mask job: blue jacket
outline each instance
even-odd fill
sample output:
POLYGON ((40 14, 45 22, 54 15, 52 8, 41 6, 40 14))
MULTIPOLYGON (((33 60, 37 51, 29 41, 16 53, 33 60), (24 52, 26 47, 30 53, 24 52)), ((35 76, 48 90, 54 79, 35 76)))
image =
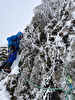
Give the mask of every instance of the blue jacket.
POLYGON ((19 49, 19 44, 21 39, 18 37, 23 36, 23 33, 22 32, 18 32, 17 35, 12 35, 12 36, 7 38, 8 43, 8 47, 9 49, 11 45, 15 46, 18 51, 19 49))
POLYGON ((12 51, 12 50, 13 49, 8 49, 9 56, 8 60, 4 61, 7 62, 13 63, 14 61, 15 59, 16 61, 17 54, 17 50, 19 50, 19 45, 21 38, 19 37, 24 35, 23 34, 22 32, 18 32, 17 35, 13 35, 13 36, 7 38, 8 44, 8 48, 10 48, 11 44, 12 45, 16 47, 16 51, 12 51))
POLYGON ((13 51, 12 53, 12 50, 7 51, 10 53, 9 56, 8 60, 4 61, 7 62, 13 63, 14 61, 15 60, 16 60, 17 55, 17 51, 13 51))

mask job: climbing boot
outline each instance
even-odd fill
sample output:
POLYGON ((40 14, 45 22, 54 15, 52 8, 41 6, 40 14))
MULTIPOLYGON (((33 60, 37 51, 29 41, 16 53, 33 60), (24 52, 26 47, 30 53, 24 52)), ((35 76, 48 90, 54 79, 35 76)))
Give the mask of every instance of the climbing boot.
POLYGON ((6 71, 4 72, 10 73, 11 71, 11 70, 7 68, 2 70, 6 71))

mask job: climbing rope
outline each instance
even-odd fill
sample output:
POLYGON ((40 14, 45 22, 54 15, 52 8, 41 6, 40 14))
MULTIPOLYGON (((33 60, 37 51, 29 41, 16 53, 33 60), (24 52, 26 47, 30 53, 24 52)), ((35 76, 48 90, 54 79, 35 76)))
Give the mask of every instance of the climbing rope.
POLYGON ((41 87, 37 85, 34 84, 27 79, 21 69, 19 65, 19 67, 20 71, 24 79, 30 84, 35 87, 42 89, 43 89, 56 90, 62 90, 66 95, 66 100, 69 100, 68 93, 72 94, 71 95, 71 100, 73 100, 73 96, 72 92, 73 90, 72 86, 70 87, 69 88, 66 92, 64 89, 58 88, 49 88, 41 87))

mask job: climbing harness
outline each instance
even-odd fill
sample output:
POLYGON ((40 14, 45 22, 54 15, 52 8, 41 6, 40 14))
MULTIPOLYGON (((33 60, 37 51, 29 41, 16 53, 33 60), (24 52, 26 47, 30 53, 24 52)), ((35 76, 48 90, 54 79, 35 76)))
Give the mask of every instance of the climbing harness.
POLYGON ((70 75, 66 75, 66 80, 65 78, 66 84, 66 86, 67 84, 69 88, 72 88, 72 84, 70 83, 72 83, 72 79, 71 79, 70 75))
MULTIPOLYGON (((27 82, 35 87, 42 89, 57 90, 62 90, 66 95, 66 100, 69 100, 68 93, 72 94, 71 95, 71 100, 73 100, 73 96, 72 92, 73 90, 72 85, 71 83, 72 81, 70 77, 70 84, 69 85, 70 87, 69 88, 66 92, 64 89, 58 88, 49 88, 41 87, 37 85, 34 84, 27 79, 22 71, 20 65, 19 67, 20 71, 23 77, 27 82), (70 86, 70 85, 71 85, 71 86, 70 86)), ((68 77, 67 76, 67 78, 68 78, 68 77)))
POLYGON ((69 74, 67 74, 66 77, 65 82, 66 80, 66 84, 69 88, 69 91, 66 92, 71 94, 71 100, 73 100, 72 91, 73 91, 72 84, 72 80, 69 74))
POLYGON ((71 84, 72 80, 70 76, 71 75, 66 75, 66 80, 65 78, 66 84, 71 84))

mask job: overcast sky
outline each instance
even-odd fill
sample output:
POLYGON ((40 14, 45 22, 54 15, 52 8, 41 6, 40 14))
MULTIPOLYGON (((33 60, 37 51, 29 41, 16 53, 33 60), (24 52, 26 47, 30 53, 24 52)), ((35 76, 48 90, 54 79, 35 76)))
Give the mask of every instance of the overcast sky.
POLYGON ((33 16, 34 15, 33 10, 37 5, 41 4, 41 0, 0 0, 0 46, 5 44, 7 43, 6 39, 7 37, 13 35, 14 33, 14 35, 19 31, 23 31, 25 28, 30 22, 33 16))

